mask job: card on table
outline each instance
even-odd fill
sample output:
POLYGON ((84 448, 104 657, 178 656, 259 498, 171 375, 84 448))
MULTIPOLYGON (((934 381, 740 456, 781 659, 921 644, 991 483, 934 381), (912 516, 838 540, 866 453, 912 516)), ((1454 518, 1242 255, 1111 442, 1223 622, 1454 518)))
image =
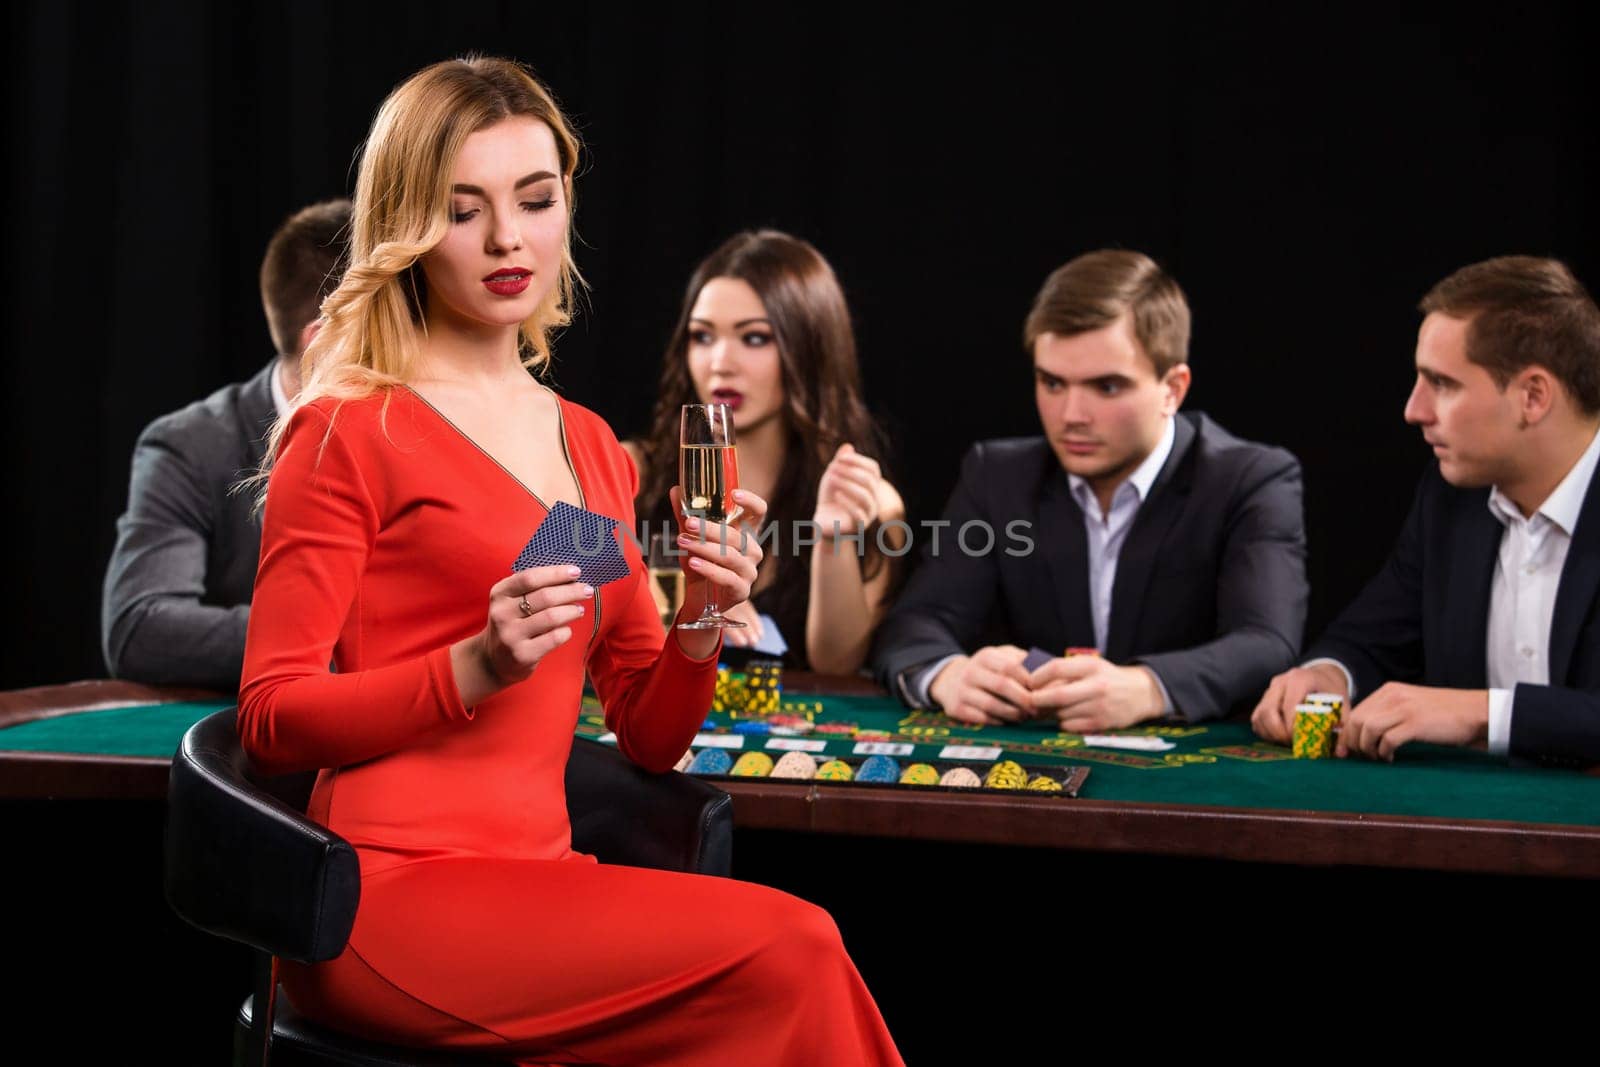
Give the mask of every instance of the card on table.
POLYGON ((629 569, 622 555, 616 532, 618 525, 615 519, 557 501, 513 563, 512 572, 543 566, 576 565, 581 569, 581 580, 591 586, 597 587, 626 576, 629 569))
POLYGON ((763 633, 761 639, 750 648, 750 652, 776 657, 782 657, 787 650, 787 643, 780 630, 775 619, 765 613, 759 617, 763 627, 763 633))
POLYGON ((1031 648, 1023 661, 1023 666, 1030 674, 1054 658, 1052 654, 1035 646, 1031 648))
POLYGON ((1137 736, 1094 734, 1086 734, 1083 739, 1086 746, 1152 752, 1167 751, 1176 747, 1174 743, 1154 736, 1137 736))

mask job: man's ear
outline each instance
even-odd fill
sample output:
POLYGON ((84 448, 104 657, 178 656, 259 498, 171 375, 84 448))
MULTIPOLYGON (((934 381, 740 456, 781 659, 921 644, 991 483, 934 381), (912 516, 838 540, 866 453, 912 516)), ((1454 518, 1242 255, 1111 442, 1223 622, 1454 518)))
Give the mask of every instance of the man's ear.
POLYGON ((303 355, 321 329, 323 324, 322 318, 318 317, 305 325, 299 333, 297 352, 303 355))
POLYGON ((1182 404, 1191 385, 1192 375, 1188 363, 1181 363, 1170 368, 1162 380, 1162 384, 1167 393, 1163 403, 1163 413, 1169 416, 1175 414, 1182 404))
POLYGON ((1538 426, 1553 410, 1559 387, 1554 377, 1546 368, 1535 364, 1524 368, 1509 382, 1507 387, 1517 403, 1520 427, 1538 426))

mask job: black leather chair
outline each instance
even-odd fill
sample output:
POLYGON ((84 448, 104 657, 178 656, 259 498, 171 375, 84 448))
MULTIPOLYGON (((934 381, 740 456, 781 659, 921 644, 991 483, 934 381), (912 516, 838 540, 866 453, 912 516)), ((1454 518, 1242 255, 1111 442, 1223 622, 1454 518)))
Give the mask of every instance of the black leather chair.
MULTIPOLYGON (((310 1065, 421 1067, 465 1062, 462 1054, 443 1055, 374 1044, 319 1027, 294 1012, 276 984, 274 957, 310 962, 330 960, 342 953, 352 927, 361 890, 357 857, 347 841, 303 816, 315 776, 310 774, 265 779, 254 772, 237 739, 234 708, 200 720, 185 734, 171 768, 166 832, 165 883, 169 905, 190 924, 257 949, 255 992, 243 1005, 235 1025, 235 1064, 310 1065)), ((607 746, 576 739, 565 777, 574 847, 605 862, 726 876, 731 868, 732 817, 730 797, 705 782, 679 774, 650 775, 607 746)))

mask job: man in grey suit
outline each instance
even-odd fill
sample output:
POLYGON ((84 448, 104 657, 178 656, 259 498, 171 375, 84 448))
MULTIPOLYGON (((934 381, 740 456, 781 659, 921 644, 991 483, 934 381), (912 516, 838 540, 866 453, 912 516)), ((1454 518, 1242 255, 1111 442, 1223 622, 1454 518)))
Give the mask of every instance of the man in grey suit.
POLYGON ((260 271, 261 296, 277 356, 250 380, 223 387, 205 399, 154 420, 140 435, 134 450, 127 511, 119 518, 117 543, 107 569, 103 590, 102 641, 107 664, 113 676, 154 684, 187 685, 232 692, 238 685, 260 543, 259 523, 253 512, 254 494, 231 489, 261 466, 267 431, 299 391, 299 359, 317 330, 320 303, 337 285, 346 266, 351 203, 341 198, 312 205, 287 218, 270 240, 260 271))
POLYGON ((970 450, 944 516, 949 532, 928 555, 878 632, 874 658, 881 680, 913 707, 940 706, 951 718, 983 724, 1051 718, 1065 731, 1098 732, 1172 714, 1193 721, 1224 714, 1293 662, 1301 640, 1307 598, 1300 469, 1289 452, 1237 439, 1205 416, 1179 413, 1191 379, 1187 360, 1190 314, 1180 287, 1149 258, 1130 251, 1098 251, 1074 259, 1047 278, 1024 327, 1024 344, 1032 356, 1036 401, 1045 436, 981 442, 970 450), (1051 654, 1043 665, 1024 666, 1030 645, 1051 654), (999 547, 975 552, 985 524, 999 547), (1100 655, 1063 655, 1081 647, 1100 655))

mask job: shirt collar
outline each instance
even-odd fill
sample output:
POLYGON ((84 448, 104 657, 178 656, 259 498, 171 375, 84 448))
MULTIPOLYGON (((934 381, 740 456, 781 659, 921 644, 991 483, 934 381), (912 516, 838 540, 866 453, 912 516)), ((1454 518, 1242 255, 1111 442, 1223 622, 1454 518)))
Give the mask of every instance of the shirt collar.
MULTIPOLYGON (((1600 432, 1597 432, 1573 467, 1535 513, 1535 517, 1542 515, 1569 536, 1575 530, 1586 495, 1600 459, 1600 432)), ((1504 524, 1521 518, 1520 510, 1496 485, 1490 493, 1489 504, 1491 512, 1504 524)))
MULTIPOLYGON (((1173 448, 1175 440, 1175 419, 1169 416, 1166 420, 1166 427, 1158 444, 1129 476, 1123 484, 1132 486, 1141 504, 1148 495, 1173 448)), ((1078 475, 1068 473, 1069 482, 1074 495, 1082 502, 1087 492, 1092 499, 1093 492, 1087 481, 1078 475)), ((1122 486, 1118 485, 1117 493, 1121 492, 1122 486)))
POLYGON ((282 382, 283 367, 281 358, 274 361, 270 374, 270 391, 277 419, 282 419, 289 410, 290 406, 290 399, 287 395, 282 382))

